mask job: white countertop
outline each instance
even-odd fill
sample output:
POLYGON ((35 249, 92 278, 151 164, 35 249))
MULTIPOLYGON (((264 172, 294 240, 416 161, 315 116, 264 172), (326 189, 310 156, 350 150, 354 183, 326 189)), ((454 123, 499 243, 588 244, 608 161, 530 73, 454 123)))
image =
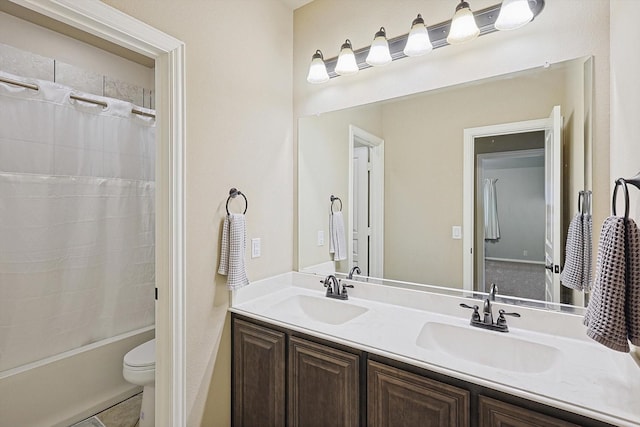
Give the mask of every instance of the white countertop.
MULTIPOLYGON (((350 282, 356 287, 349 290, 349 300, 336 302, 356 305, 369 309, 365 313, 342 324, 334 325, 315 320, 298 310, 277 310, 277 305, 297 295, 324 298, 324 290, 319 276, 294 272, 256 282, 233 293, 230 311, 420 367, 619 426, 640 426, 640 366, 631 355, 611 350, 586 338, 581 317, 542 310, 494 304, 494 318, 499 308, 520 313, 522 318, 507 318, 510 330, 507 334, 474 328, 469 325, 471 311, 458 307, 459 302, 481 305, 481 301, 358 282, 350 282), (419 347, 416 340, 426 322, 433 322, 473 329, 482 334, 497 334, 502 338, 519 339, 552 347, 558 350, 552 366, 546 370, 531 373, 501 369, 498 361, 492 367, 476 361, 473 347, 465 357, 453 357, 435 346, 428 348, 419 347)), ((502 355, 496 349, 495 360, 499 361, 502 355)))

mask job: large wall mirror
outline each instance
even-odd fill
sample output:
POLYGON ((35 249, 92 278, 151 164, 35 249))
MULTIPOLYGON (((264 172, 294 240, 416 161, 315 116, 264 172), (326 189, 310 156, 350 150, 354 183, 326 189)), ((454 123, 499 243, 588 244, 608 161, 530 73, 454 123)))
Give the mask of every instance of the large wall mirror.
POLYGON ((375 278, 485 292, 490 283, 496 283, 502 294, 524 299, 584 306, 583 294, 562 287, 559 280, 568 225, 578 208, 578 192, 591 190, 591 129, 593 58, 583 57, 538 68, 300 119, 298 160, 299 236, 299 271, 348 273, 355 265, 360 268, 362 280, 375 278), (345 231, 346 257, 337 262, 330 250, 330 214, 341 208, 345 231), (330 196, 339 197, 341 203, 331 202, 330 196), (549 253, 548 243, 555 252, 549 253))

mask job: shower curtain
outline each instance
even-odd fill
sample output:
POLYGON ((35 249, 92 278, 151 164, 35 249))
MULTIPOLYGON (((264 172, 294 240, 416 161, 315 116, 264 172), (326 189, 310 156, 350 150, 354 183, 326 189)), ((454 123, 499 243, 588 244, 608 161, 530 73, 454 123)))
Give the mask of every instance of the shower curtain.
MULTIPOLYGON (((29 89, 0 83, 0 372, 152 324, 154 320, 155 254, 155 213, 154 209, 155 129, 153 119, 131 114, 131 103, 77 92, 60 84, 30 79, 40 90, 29 89), (71 99, 72 94, 107 102, 107 107, 71 99)), ((0 73, 4 77, 25 81, 16 76, 0 73)))
POLYGON ((496 189, 496 185, 497 179, 495 178, 484 179, 484 240, 496 240, 500 238, 497 204, 496 189))

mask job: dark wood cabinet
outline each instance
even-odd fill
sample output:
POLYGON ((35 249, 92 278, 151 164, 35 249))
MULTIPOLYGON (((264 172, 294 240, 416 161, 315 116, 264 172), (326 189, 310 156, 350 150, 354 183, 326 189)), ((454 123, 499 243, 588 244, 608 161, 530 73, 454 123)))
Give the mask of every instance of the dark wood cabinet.
POLYGON ((479 427, 579 427, 578 425, 571 423, 552 417, 521 407, 513 405, 481 395, 478 397, 479 409, 479 427))
POLYGON ((244 317, 233 315, 232 420, 233 427, 329 427, 345 426, 400 427, 612 427, 605 423, 415 366, 341 345, 244 317))
POLYGON ((289 379, 288 383, 289 403, 289 426, 296 427, 316 427, 335 426, 354 427, 359 424, 359 356, 292 336, 289 342, 289 379))
POLYGON ((286 334, 240 320, 235 320, 233 324, 233 423, 235 427, 264 427, 268 426, 281 427, 285 425, 285 356, 286 334))
POLYGON ((469 415, 470 393, 463 389, 436 381, 373 361, 368 361, 367 372, 368 399, 367 397, 368 425, 372 427, 411 427, 415 426, 428 427, 469 427, 469 415))

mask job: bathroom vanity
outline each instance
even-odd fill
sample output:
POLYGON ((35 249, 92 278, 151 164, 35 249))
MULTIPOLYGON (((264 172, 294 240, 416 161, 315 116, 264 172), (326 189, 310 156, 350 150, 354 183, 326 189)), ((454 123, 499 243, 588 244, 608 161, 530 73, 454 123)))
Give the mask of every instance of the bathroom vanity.
POLYGON ((611 351, 582 337, 581 317, 521 307, 516 308, 522 318, 508 319, 510 332, 504 333, 469 327, 469 311, 457 306, 460 302, 473 300, 393 287, 355 282, 348 301, 336 301, 325 297, 320 277, 296 272, 254 283, 234 293, 232 307, 233 364, 232 417, 235 426, 355 426, 359 425, 484 426, 514 425, 521 426, 639 426, 640 367, 630 355, 611 351))

